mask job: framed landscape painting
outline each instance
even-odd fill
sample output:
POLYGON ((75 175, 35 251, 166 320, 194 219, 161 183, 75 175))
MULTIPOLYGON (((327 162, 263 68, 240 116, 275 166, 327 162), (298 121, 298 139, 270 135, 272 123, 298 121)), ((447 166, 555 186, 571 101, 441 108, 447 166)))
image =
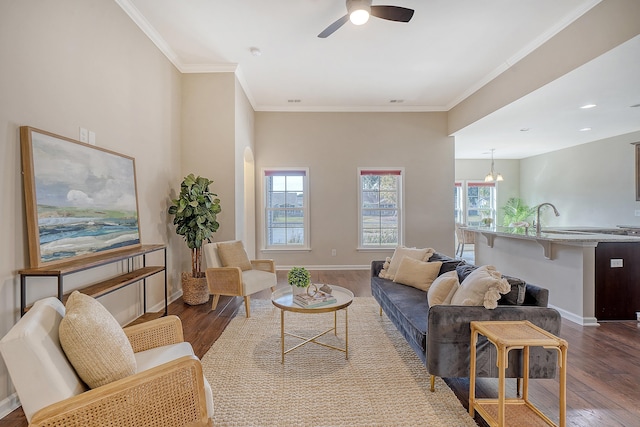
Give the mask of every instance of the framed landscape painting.
POLYGON ((30 127, 20 127, 20 132, 30 263, 32 268, 57 264, 102 253, 140 246, 140 236, 134 159, 130 157, 30 127))

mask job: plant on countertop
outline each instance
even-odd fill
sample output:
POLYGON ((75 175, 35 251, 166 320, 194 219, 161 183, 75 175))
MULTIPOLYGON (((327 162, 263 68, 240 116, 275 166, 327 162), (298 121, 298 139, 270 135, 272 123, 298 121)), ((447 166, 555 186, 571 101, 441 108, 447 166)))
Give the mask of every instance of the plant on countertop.
POLYGON ((311 277, 309 272, 306 268, 302 267, 293 267, 288 273, 287 279, 289 284, 293 286, 301 287, 301 288, 309 286, 311 277))
POLYGON ((531 223, 530 218, 534 216, 536 212, 536 207, 530 207, 527 205, 519 198, 512 197, 507 200, 506 204, 501 208, 504 212, 503 223, 504 226, 510 226, 517 223, 523 222, 527 222, 531 223))
POLYGON ((217 214, 221 212, 220 201, 217 195, 209 191, 209 186, 213 181, 190 173, 182 182, 179 197, 172 201, 172 205, 168 208, 168 213, 175 216, 173 222, 176 227, 176 234, 183 236, 192 254, 192 277, 204 277, 202 270, 202 258, 201 247, 205 241, 210 241, 210 236, 218 230, 217 214))

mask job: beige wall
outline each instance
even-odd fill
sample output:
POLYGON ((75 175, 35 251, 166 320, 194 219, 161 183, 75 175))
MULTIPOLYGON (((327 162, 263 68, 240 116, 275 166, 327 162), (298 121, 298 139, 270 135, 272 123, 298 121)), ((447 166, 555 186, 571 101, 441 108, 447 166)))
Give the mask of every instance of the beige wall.
MULTIPOLYGON (((15 271, 28 265, 20 163, 18 128, 25 124, 77 140, 80 126, 96 132, 97 145, 135 158, 142 238, 144 243, 167 243, 172 233, 167 224, 168 195, 180 178, 180 74, 114 1, 59 0, 54 2, 26 0, 0 3, 0 95, 0 183, 2 194, 0 230, 0 336, 4 335, 19 317, 19 279, 15 271)), ((136 315, 141 308, 139 293, 131 287, 100 299, 122 323, 136 315)), ((13 389, 4 365, 0 358, 0 415, 11 409, 13 389)), ((94 280, 98 275, 112 273, 110 268, 75 275, 67 281, 69 288, 94 280)), ((179 255, 169 248, 170 294, 179 293, 180 285, 175 275, 179 255)), ((29 300, 55 293, 55 282, 45 282, 39 289, 29 288, 29 300)), ((150 285, 150 305, 159 304, 164 298, 159 286, 150 285)))
POLYGON ((405 167, 405 245, 418 247, 431 246, 443 252, 452 254, 454 241, 452 192, 454 153, 453 139, 446 135, 446 113, 289 113, 257 112, 256 117, 256 173, 258 193, 257 202, 257 248, 261 256, 275 259, 278 265, 335 266, 368 266, 371 260, 390 256, 391 251, 361 252, 356 250, 358 244, 357 167, 405 167), (309 167, 311 252, 259 251, 264 247, 262 186, 261 169, 267 167, 309 167), (336 249, 336 257, 331 256, 331 249, 336 249))
MULTIPOLYGON (((248 254, 253 255, 255 251, 254 178, 254 111, 234 73, 226 73, 204 73, 183 75, 182 118, 182 170, 184 175, 191 173, 207 177, 214 181, 210 188, 221 200, 222 212, 217 216, 220 227, 212 238, 213 242, 238 239, 244 240, 248 254)), ((185 248, 185 267, 188 267, 188 252, 185 248)))
POLYGON ((253 155, 255 143, 254 129, 255 113, 240 84, 236 78, 235 83, 235 142, 236 152, 235 156, 236 178, 236 213, 236 239, 242 240, 250 258, 255 260, 255 160, 253 155))
POLYGON ((536 205, 543 202, 552 202, 560 212, 560 217, 555 217, 551 214, 545 216, 545 226, 593 226, 640 225, 640 218, 634 215, 635 210, 640 210, 640 202, 635 201, 635 148, 631 143, 640 142, 640 131, 521 160, 521 197, 530 205, 536 205))
MULTIPOLYGON (((222 212, 217 216, 220 227, 212 240, 219 241, 235 239, 236 219, 235 215, 236 203, 236 178, 235 119, 236 112, 235 77, 233 73, 206 73, 204 74, 186 74, 182 76, 183 85, 182 108, 182 172, 185 176, 192 173, 206 177, 214 181, 209 189, 221 198, 222 212)), ((179 189, 179 181, 175 186, 179 189)))

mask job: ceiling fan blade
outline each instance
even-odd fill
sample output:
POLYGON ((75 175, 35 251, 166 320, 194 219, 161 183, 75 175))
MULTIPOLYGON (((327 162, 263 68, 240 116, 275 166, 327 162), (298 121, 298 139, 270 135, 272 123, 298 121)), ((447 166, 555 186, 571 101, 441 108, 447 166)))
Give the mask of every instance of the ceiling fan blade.
POLYGON ((392 21, 403 22, 410 22, 415 10, 397 6, 377 5, 375 6, 371 6, 371 15, 375 16, 379 18, 392 21))
POLYGON ((349 16, 348 14, 340 18, 330 25, 317 36, 317 37, 321 38, 325 38, 332 34, 333 33, 342 26, 349 20, 349 16))

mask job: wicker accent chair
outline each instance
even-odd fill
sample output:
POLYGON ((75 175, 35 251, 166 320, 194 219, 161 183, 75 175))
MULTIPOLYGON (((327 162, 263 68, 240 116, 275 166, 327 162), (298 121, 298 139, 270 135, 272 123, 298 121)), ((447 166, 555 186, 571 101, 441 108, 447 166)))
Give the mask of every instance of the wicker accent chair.
POLYGON ((274 291, 277 284, 276 270, 274 261, 263 259, 250 261, 246 258, 248 263, 246 269, 236 266, 224 266, 219 253, 218 245, 235 242, 221 242, 217 243, 210 243, 203 245, 204 252, 207 265, 206 276, 210 292, 213 296, 211 310, 216 310, 220 295, 231 296, 240 296, 244 297, 246 317, 250 318, 250 295, 269 288, 274 291))
POLYGON ((59 340, 58 330, 66 308, 57 298, 50 297, 37 301, 33 306, 0 341, 0 350, 30 426, 125 426, 212 426, 213 400, 210 386, 204 377, 201 364, 193 352, 190 344, 183 341, 183 332, 180 319, 175 316, 164 317, 123 329, 132 345, 137 366, 136 373, 88 391, 65 355, 59 340))

